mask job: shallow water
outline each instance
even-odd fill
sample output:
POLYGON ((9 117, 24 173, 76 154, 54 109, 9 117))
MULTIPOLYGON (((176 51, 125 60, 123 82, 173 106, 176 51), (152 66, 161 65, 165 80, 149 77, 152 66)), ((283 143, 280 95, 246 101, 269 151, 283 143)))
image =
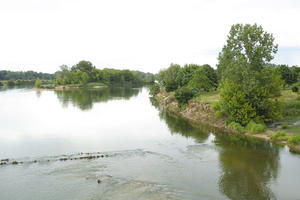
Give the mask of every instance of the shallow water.
POLYGON ((46 91, 38 92, 28 89, 21 89, 1 90, 0 95, 0 160, 10 158, 8 164, 0 166, 0 189, 1 199, 9 200, 68 199, 76 200, 101 199, 131 200, 138 199, 144 200, 161 199, 293 199, 300 199, 300 156, 289 152, 286 148, 277 147, 265 142, 234 137, 218 133, 213 134, 205 128, 196 127, 179 118, 159 110, 155 102, 151 102, 146 88, 129 89, 123 88, 104 88, 87 90, 81 89, 66 91, 46 91), (24 162, 13 166, 12 161, 24 162))

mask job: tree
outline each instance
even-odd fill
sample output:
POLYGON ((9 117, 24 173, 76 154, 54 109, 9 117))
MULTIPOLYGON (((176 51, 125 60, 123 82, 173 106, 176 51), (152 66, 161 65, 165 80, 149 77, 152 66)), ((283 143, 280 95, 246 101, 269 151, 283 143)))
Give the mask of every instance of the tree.
POLYGON ((176 64, 170 64, 172 65, 168 68, 159 72, 159 80, 162 85, 166 87, 165 88, 167 92, 173 91, 177 89, 179 85, 179 81, 177 79, 180 69, 180 65, 176 64))
POLYGON ((255 24, 253 25, 245 24, 247 25, 237 24, 231 27, 226 44, 223 48, 218 58, 219 62, 217 71, 219 80, 221 81, 220 90, 221 99, 220 103, 223 110, 228 116, 228 120, 245 125, 252 120, 261 122, 262 121, 267 122, 280 118, 281 112, 281 107, 276 98, 280 95, 280 90, 282 83, 279 75, 275 69, 266 67, 266 63, 271 61, 274 55, 277 51, 278 46, 274 44, 274 37, 270 34, 264 31, 262 27, 255 24))
POLYGON ((296 68, 291 68, 286 65, 280 65, 277 67, 282 79, 283 81, 284 79, 285 84, 290 85, 297 82, 298 74, 298 72, 294 69, 296 68))
POLYGON ((42 83, 41 80, 37 79, 35 82, 35 87, 37 88, 41 88, 42 83))
POLYGON ((92 71, 94 68, 95 70, 95 68, 91 62, 87 61, 83 61, 85 60, 81 61, 77 64, 72 67, 71 70, 71 71, 75 71, 78 70, 83 72, 87 72, 87 73, 92 71))
POLYGON ((179 88, 175 91, 175 92, 174 96, 177 101, 179 105, 180 106, 181 106, 188 103, 188 101, 194 97, 194 94, 189 88, 183 87, 179 88))
POLYGON ((209 66, 210 65, 205 65, 198 67, 193 73, 190 81, 189 81, 188 85, 190 88, 194 88, 199 90, 203 90, 207 92, 216 88, 217 86, 217 77, 214 69, 209 66))
POLYGON ((189 83, 188 85, 190 89, 191 88, 196 89, 200 91, 201 90, 203 90, 207 92, 214 87, 211 81, 208 76, 207 71, 202 67, 198 69, 193 73, 193 74, 192 78, 189 83))

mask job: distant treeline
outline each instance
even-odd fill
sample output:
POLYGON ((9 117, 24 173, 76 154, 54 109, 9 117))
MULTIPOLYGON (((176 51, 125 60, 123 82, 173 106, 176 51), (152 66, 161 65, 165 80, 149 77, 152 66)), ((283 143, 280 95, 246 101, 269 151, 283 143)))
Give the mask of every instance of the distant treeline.
POLYGON ((155 79, 154 75, 150 73, 146 73, 138 71, 127 70, 107 69, 109 68, 101 69, 97 69, 91 62, 87 61, 80 61, 79 63, 71 67, 71 68, 66 65, 61 66, 59 71, 55 73, 55 83, 58 85, 79 84, 82 85, 93 82, 100 82, 108 85, 112 85, 121 84, 119 85, 127 84, 131 84, 136 85, 134 84, 149 83, 153 83, 155 79))
POLYGON ((71 67, 64 65, 61 66, 59 71, 55 72, 54 74, 38 72, 30 71, 10 71, 4 70, 0 71, 0 86, 6 85, 9 86, 20 85, 29 83, 33 85, 35 80, 42 80, 41 84, 62 85, 83 85, 96 82, 101 83, 108 85, 137 85, 141 84, 154 83, 155 79, 155 75, 151 73, 147 73, 139 71, 133 70, 122 70, 106 68, 102 69, 97 69, 91 62, 87 61, 80 61, 79 63, 71 67))
POLYGON ((3 80, 34 80, 38 79, 47 80, 54 79, 54 74, 38 72, 30 71, 13 71, 1 70, 0 73, 0 81, 3 80))

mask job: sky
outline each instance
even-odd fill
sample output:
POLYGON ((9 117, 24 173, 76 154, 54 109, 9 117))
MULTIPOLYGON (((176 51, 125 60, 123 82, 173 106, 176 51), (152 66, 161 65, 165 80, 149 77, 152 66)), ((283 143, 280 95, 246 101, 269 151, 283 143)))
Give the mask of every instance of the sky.
POLYGON ((182 65, 190 63, 199 64, 209 64, 214 68, 217 63, 217 57, 225 43, 231 25, 238 23, 258 24, 275 37, 275 42, 280 46, 273 62, 279 64, 300 65, 300 0, 294 0, 145 0, 11 0, 0 0, 0 70, 30 70, 53 73, 58 70, 61 65, 65 64, 71 66, 82 60, 89 60, 98 68, 106 68, 129 69, 157 73, 160 69, 168 67, 172 62, 182 65))

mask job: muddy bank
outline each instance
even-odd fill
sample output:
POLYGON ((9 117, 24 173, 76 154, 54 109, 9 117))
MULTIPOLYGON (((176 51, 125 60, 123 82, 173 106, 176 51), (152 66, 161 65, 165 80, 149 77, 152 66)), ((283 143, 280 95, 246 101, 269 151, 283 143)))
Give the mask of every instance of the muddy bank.
POLYGON ((225 133, 241 135, 271 142, 275 144, 284 145, 288 146, 291 152, 298 153, 300 154, 300 144, 296 145, 287 144, 287 141, 274 141, 269 138, 275 132, 271 130, 266 130, 265 132, 257 134, 248 133, 248 132, 242 134, 238 132, 231 127, 227 126, 225 120, 217 116, 216 115, 211 106, 206 104, 202 104, 201 102, 197 101, 190 100, 187 105, 183 108, 179 108, 177 101, 168 93, 163 91, 154 96, 154 99, 159 102, 160 108, 165 109, 165 110, 181 117, 195 124, 207 127, 213 131, 225 133))

